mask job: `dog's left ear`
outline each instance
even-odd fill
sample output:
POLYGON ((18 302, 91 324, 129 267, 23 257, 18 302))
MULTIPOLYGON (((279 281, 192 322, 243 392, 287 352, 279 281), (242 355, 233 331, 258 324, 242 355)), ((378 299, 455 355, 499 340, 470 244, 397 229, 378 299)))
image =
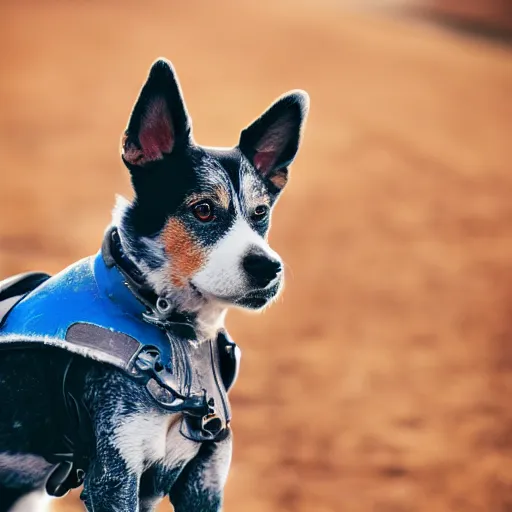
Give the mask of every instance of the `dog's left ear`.
POLYGON ((242 131, 239 144, 239 148, 261 174, 266 179, 275 187, 278 193, 284 187, 288 179, 288 171, 287 167, 294 159, 298 150, 302 130, 309 106, 309 97, 306 92, 298 90, 285 94, 269 107, 266 112, 249 126, 242 131))
POLYGON ((179 84, 171 63, 164 59, 159 59, 152 66, 146 82, 142 88, 129 120, 128 126, 124 134, 122 142, 122 157, 125 163, 130 169, 143 167, 151 163, 161 160, 165 154, 170 154, 177 145, 188 143, 190 139, 191 123, 183 99, 179 84))

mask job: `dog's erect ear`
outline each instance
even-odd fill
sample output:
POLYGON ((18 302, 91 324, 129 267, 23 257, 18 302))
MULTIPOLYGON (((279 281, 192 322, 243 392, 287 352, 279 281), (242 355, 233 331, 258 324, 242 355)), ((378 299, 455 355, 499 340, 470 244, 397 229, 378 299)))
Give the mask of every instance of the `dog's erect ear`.
POLYGON ((187 143, 190 139, 191 125, 182 96, 179 84, 171 64, 163 59, 159 59, 152 66, 147 80, 142 88, 138 99, 135 105, 122 141, 122 158, 128 167, 139 167, 162 159, 165 154, 170 154, 177 145, 187 143))
POLYGON ((288 180, 288 171, 287 167, 294 159, 299 146, 302 128, 308 111, 309 103, 309 97, 306 92, 298 90, 285 94, 274 103, 270 107, 263 115, 242 131, 239 144, 241 150, 259 172, 275 186, 278 191, 282 189, 288 180))

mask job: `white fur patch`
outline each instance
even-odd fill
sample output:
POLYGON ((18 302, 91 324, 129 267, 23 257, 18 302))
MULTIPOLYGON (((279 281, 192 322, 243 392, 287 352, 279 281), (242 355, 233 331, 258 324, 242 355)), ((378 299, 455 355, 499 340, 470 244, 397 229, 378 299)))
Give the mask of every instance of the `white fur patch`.
POLYGON ((112 224, 106 229, 109 230, 113 226, 120 226, 123 224, 123 220, 130 203, 126 198, 116 193, 115 200, 115 205, 112 212, 112 224))
POLYGON ((121 424, 115 429, 115 444, 130 470, 140 475, 146 467, 158 461, 169 467, 174 467, 179 463, 191 460, 198 452, 200 444, 185 438, 179 432, 181 420, 177 414, 154 414, 135 414, 124 418, 121 424))
POLYGON ((219 490, 223 489, 226 483, 232 458, 232 440, 229 438, 217 445, 215 450, 208 462, 208 465, 203 472, 203 487, 214 492, 218 492, 219 490))
POLYGON ((243 257, 252 250, 258 249, 272 258, 280 261, 279 255, 271 249, 267 242, 251 228, 245 218, 239 215, 235 223, 222 239, 212 248, 206 263, 194 277, 192 282, 199 290, 227 300, 235 296, 239 296, 248 292, 248 280, 242 265, 243 257))
POLYGON ((43 491, 37 491, 27 495, 18 501, 10 511, 11 512, 50 512, 51 508, 51 501, 54 500, 43 491))
POLYGON ((189 461, 196 456, 202 443, 193 441, 184 437, 180 432, 181 420, 175 420, 167 432, 166 441, 166 453, 162 463, 169 468, 175 468, 189 461))

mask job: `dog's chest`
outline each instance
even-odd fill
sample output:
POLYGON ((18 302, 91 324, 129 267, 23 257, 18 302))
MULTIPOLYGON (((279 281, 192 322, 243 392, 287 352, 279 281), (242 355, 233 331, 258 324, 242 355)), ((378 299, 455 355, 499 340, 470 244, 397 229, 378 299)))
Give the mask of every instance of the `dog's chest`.
POLYGON ((147 413, 135 413, 123 418, 115 431, 114 443, 125 461, 129 469, 140 474, 149 467, 156 463, 163 465, 166 469, 175 469, 185 464, 196 456, 202 443, 185 438, 180 432, 181 414, 147 413))

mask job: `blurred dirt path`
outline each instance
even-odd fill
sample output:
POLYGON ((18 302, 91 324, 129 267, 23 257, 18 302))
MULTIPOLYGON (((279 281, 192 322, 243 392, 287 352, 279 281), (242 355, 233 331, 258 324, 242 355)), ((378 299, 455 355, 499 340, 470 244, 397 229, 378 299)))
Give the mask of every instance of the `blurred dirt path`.
MULTIPOLYGON (((226 494, 226 512, 453 512, 506 512, 512 508, 512 413, 509 406, 511 390, 512 179, 510 164, 512 50, 444 32, 426 25, 343 11, 335 2, 97 2, 2 2, 0 9, 0 173, 0 276, 38 268, 53 272, 98 248, 116 193, 129 194, 128 178, 118 158, 118 140, 150 61, 162 54, 175 62, 195 124, 196 140, 209 145, 234 145, 240 130, 276 96, 290 88, 305 88, 311 95, 311 117, 290 186, 277 210, 271 239, 288 263, 288 286, 280 302, 261 316, 231 313, 228 325, 244 352, 241 376, 232 395, 236 446, 226 494)), ((73 496, 59 505, 58 510, 75 510, 73 496)))

